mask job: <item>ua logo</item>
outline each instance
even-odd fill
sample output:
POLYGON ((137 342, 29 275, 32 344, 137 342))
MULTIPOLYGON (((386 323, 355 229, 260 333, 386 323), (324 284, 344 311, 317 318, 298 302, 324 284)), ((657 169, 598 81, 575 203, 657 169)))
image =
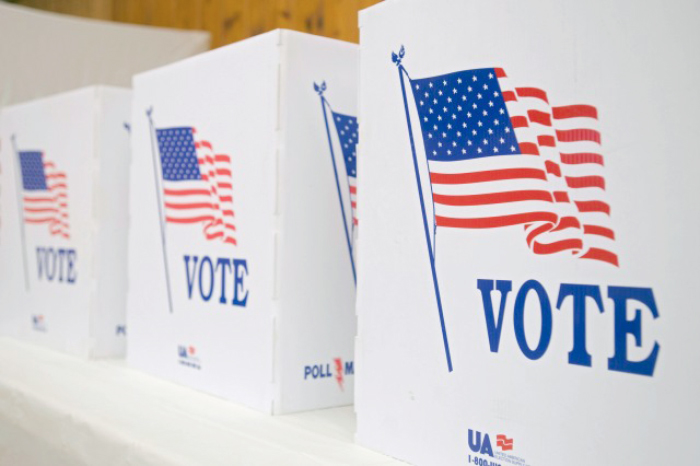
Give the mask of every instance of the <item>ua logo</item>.
POLYGON ((468 436, 468 441, 470 449, 475 453, 486 455, 493 457, 493 452, 491 444, 489 435, 484 433, 483 438, 481 432, 469 429, 468 436))

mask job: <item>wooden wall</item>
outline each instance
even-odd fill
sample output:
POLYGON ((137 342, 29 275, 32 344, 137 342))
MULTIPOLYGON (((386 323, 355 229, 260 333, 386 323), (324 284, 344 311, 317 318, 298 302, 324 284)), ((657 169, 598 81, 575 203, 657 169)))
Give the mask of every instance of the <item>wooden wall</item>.
POLYGON ((286 28, 356 42, 358 41, 357 12, 381 0, 14 0, 13 3, 50 11, 91 18, 139 24, 186 29, 200 29, 209 31, 212 36, 212 48, 233 42, 277 28, 286 28))

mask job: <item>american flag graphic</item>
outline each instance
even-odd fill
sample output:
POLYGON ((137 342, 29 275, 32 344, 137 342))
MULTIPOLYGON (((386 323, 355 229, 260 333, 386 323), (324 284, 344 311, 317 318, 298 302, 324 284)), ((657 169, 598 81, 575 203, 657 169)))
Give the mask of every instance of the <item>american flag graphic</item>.
POLYGON ((463 71, 410 81, 419 119, 430 175, 435 226, 475 229, 521 226, 529 248, 536 254, 568 253, 577 257, 601 261, 617 266, 618 258, 614 250, 615 236, 610 224, 610 206, 607 201, 597 109, 589 105, 551 106, 547 92, 533 87, 514 87, 501 67, 463 71))
POLYGON ((66 173, 58 170, 54 162, 46 161, 42 151, 20 151, 18 154, 20 162, 23 196, 24 221, 28 224, 46 224, 51 235, 70 239, 70 228, 68 210, 68 190, 66 173))
POLYGON ((356 117, 346 115, 334 112, 332 112, 333 118, 340 142, 348 182, 353 221, 353 225, 357 225, 358 221, 356 207, 357 209, 357 187, 356 180, 357 171, 356 160, 357 162, 356 148, 358 140, 358 126, 356 117))
POLYGON ((234 218, 231 159, 229 155, 215 153, 210 142, 198 138, 194 127, 178 127, 176 128, 155 129, 161 160, 163 182, 163 194, 165 210, 165 222, 175 224, 202 224, 204 237, 209 240, 219 240, 229 244, 236 245, 234 218))

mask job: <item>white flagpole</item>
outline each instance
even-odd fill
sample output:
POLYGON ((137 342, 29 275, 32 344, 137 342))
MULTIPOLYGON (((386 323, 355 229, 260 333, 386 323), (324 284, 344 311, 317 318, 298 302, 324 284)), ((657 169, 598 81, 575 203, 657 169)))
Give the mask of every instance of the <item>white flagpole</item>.
POLYGON ((15 153, 17 165, 15 172, 17 191, 18 213, 22 246, 22 251, 24 271, 25 287, 26 291, 30 290, 29 280, 28 265, 26 247, 25 224, 23 201, 23 186, 21 172, 21 164, 20 155, 16 145, 16 135, 12 134, 11 138, 13 150, 15 153))
POLYGON ((153 107, 146 111, 149 121, 152 153, 157 201, 158 201, 159 222, 161 231, 162 247, 163 256, 167 290, 169 310, 171 314, 173 311, 167 254, 165 228, 165 218, 163 214, 163 203, 161 197, 162 191, 160 183, 161 176, 158 174, 162 172, 158 158, 159 150, 156 145, 155 133, 155 129, 152 118, 153 107))

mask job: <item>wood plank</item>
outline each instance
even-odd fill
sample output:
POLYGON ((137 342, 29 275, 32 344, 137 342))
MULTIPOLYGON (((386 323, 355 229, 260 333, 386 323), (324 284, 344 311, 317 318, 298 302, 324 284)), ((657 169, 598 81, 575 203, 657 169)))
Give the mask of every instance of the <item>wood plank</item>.
POLYGON ((220 19, 221 25, 221 29, 220 44, 223 45, 241 40, 249 36, 244 23, 247 19, 245 0, 221 0, 221 15, 220 19))
POLYGON ((111 20, 113 15, 114 0, 93 0, 87 3, 88 5, 89 17, 96 19, 111 20))
POLYGON ((322 34, 325 28, 324 7, 324 0, 280 0, 278 4, 277 27, 285 28, 308 33, 322 34))
POLYGON ((247 22, 245 30, 245 34, 249 37, 273 30, 277 28, 276 7, 276 1, 272 0, 245 0, 245 11, 247 15, 247 22))
POLYGON ((326 0, 325 16, 326 28, 324 32, 329 37, 356 42, 359 40, 359 31, 357 25, 358 0, 326 0))
POLYGON ((223 45, 222 38, 222 21, 220 21, 222 13, 221 4, 221 0, 202 0, 202 28, 210 32, 211 36, 211 48, 216 48, 223 45))
POLYGON ((18 4, 40 9, 85 17, 148 25, 186 29, 204 29, 212 34, 212 47, 217 47, 277 28, 284 28, 356 42, 358 41, 357 14, 359 10, 375 4, 380 0, 17 0, 18 4))

